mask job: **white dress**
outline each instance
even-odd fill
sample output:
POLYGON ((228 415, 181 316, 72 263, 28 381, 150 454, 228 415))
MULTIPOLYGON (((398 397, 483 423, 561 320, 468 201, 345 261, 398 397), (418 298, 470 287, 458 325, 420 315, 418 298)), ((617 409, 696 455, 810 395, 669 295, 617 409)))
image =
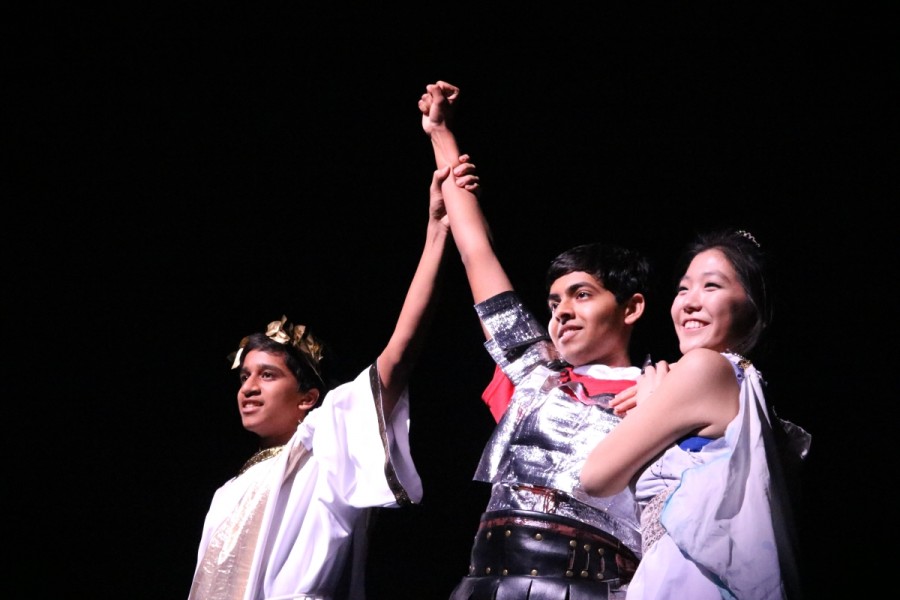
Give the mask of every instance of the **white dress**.
POLYGON ((742 600, 780 599, 788 597, 787 591, 797 579, 795 559, 790 539, 791 523, 781 517, 791 511, 780 467, 774 467, 779 458, 775 448, 772 426, 785 427, 794 439, 793 447, 805 458, 811 437, 805 431, 789 422, 770 418, 763 393, 764 382, 750 362, 737 355, 724 353, 735 368, 740 385, 740 405, 738 414, 727 427, 724 437, 712 440, 697 451, 687 451, 675 444, 641 473, 636 483, 636 496, 643 507, 642 520, 644 553, 627 593, 628 600, 643 599, 713 600, 736 598, 742 600))
POLYGON ((384 422, 377 376, 374 365, 352 380, 327 393, 322 405, 310 412, 280 454, 254 465, 216 490, 205 521, 190 598, 247 600, 306 599, 332 599, 346 567, 355 566, 348 598, 364 598, 363 564, 366 521, 370 507, 393 507, 422 500, 422 484, 409 452, 409 412, 408 389, 404 391, 388 421, 384 422))

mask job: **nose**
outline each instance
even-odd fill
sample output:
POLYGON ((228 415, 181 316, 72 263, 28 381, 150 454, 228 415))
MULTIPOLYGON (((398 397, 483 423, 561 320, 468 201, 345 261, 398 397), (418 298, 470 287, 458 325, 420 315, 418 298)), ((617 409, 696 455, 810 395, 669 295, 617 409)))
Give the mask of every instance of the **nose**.
POLYGON ((681 307, 685 312, 690 313, 696 312, 700 307, 698 295, 694 290, 689 289, 680 294, 679 297, 681 303, 681 307))
POLYGON ((242 383, 239 389, 240 394, 246 397, 252 396, 258 394, 259 390, 257 380, 254 376, 250 375, 242 383))
POLYGON ((574 316, 571 308, 571 302, 565 299, 561 299, 555 308, 553 316, 558 322, 565 323, 574 316))

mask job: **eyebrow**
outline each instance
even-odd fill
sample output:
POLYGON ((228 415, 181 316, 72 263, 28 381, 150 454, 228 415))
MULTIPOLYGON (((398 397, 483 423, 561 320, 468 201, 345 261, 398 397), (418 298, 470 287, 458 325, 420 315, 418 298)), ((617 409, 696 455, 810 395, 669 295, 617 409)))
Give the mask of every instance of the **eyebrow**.
POLYGON ((725 272, 717 270, 707 271, 702 273, 703 276, 718 276, 725 279, 731 279, 725 272))
MULTIPOLYGON (((285 370, 284 367, 279 366, 272 363, 258 363, 254 366, 256 370, 270 370, 282 372, 285 370)), ((241 372, 250 372, 250 370, 246 367, 242 367, 241 372)))
MULTIPOLYGON (((727 274, 722 271, 715 270, 701 272, 698 279, 711 276, 717 276, 727 280, 731 282, 731 278, 727 274)), ((680 278, 679 282, 682 282, 693 279, 690 276, 685 274, 680 278)))
MULTIPOLYGON (((589 280, 584 281, 577 281, 565 287, 563 291, 564 295, 572 295, 581 288, 585 287, 594 288, 601 287, 596 283, 589 280)), ((559 294, 552 293, 548 295, 548 301, 557 300, 561 297, 559 294)))

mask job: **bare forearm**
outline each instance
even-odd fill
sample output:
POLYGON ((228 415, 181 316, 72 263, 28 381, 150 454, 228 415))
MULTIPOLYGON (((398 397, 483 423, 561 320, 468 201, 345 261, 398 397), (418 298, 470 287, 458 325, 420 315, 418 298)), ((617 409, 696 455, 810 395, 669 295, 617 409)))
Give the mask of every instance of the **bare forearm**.
MULTIPOLYGON (((475 194, 456 185, 451 176, 442 185, 444 200, 454 239, 466 271, 474 301, 478 303, 501 292, 511 290, 512 286, 494 251, 489 226, 475 194)), ((431 132, 431 139, 438 168, 459 165, 459 148, 454 134, 447 127, 440 127, 431 132)))
POLYGON ((429 225, 425 245, 399 315, 395 328, 387 345, 377 360, 379 373, 382 381, 385 413, 389 415, 407 383, 416 361, 420 355, 432 320, 437 300, 437 290, 449 234, 444 226, 434 223, 429 225))
POLYGON ((430 136, 435 158, 437 168, 440 169, 448 166, 453 167, 459 164, 459 159, 460 153, 455 136, 448 128, 443 126, 436 127, 431 131, 430 136))

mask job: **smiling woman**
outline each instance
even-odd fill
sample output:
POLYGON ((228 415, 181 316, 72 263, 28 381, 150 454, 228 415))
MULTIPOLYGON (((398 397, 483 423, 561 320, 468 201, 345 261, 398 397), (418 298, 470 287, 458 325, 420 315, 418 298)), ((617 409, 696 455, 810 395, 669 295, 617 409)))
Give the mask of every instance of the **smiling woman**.
POLYGON ((617 413, 627 415, 619 426, 594 448, 581 474, 582 485, 591 495, 603 497, 618 493, 632 482, 641 507, 642 557, 628 591, 628 598, 658 599, 667 598, 718 599, 724 597, 767 599, 801 597, 791 499, 783 470, 797 461, 788 461, 787 451, 805 459, 811 437, 802 429, 777 417, 763 394, 764 381, 749 359, 737 352, 751 353, 768 323, 769 307, 764 272, 764 255, 754 237, 746 232, 724 231, 702 236, 686 250, 682 260, 683 268, 671 313, 683 358, 671 366, 663 361, 647 367, 636 385, 618 394, 611 403, 617 413))
POLYGON ((747 336, 749 325, 756 322, 748 296, 740 282, 731 263, 720 249, 710 249, 698 255, 683 276, 671 309, 672 318, 675 325, 681 353, 685 353, 694 348, 705 348, 722 352, 750 345, 742 340, 747 336))
POLYGON ((761 248, 753 235, 746 231, 740 230, 733 233, 721 232, 702 237, 683 255, 681 267, 683 271, 671 309, 671 314, 682 354, 693 348, 702 347, 722 352, 727 351, 748 353, 755 347, 771 318, 771 305, 767 296, 761 248))

